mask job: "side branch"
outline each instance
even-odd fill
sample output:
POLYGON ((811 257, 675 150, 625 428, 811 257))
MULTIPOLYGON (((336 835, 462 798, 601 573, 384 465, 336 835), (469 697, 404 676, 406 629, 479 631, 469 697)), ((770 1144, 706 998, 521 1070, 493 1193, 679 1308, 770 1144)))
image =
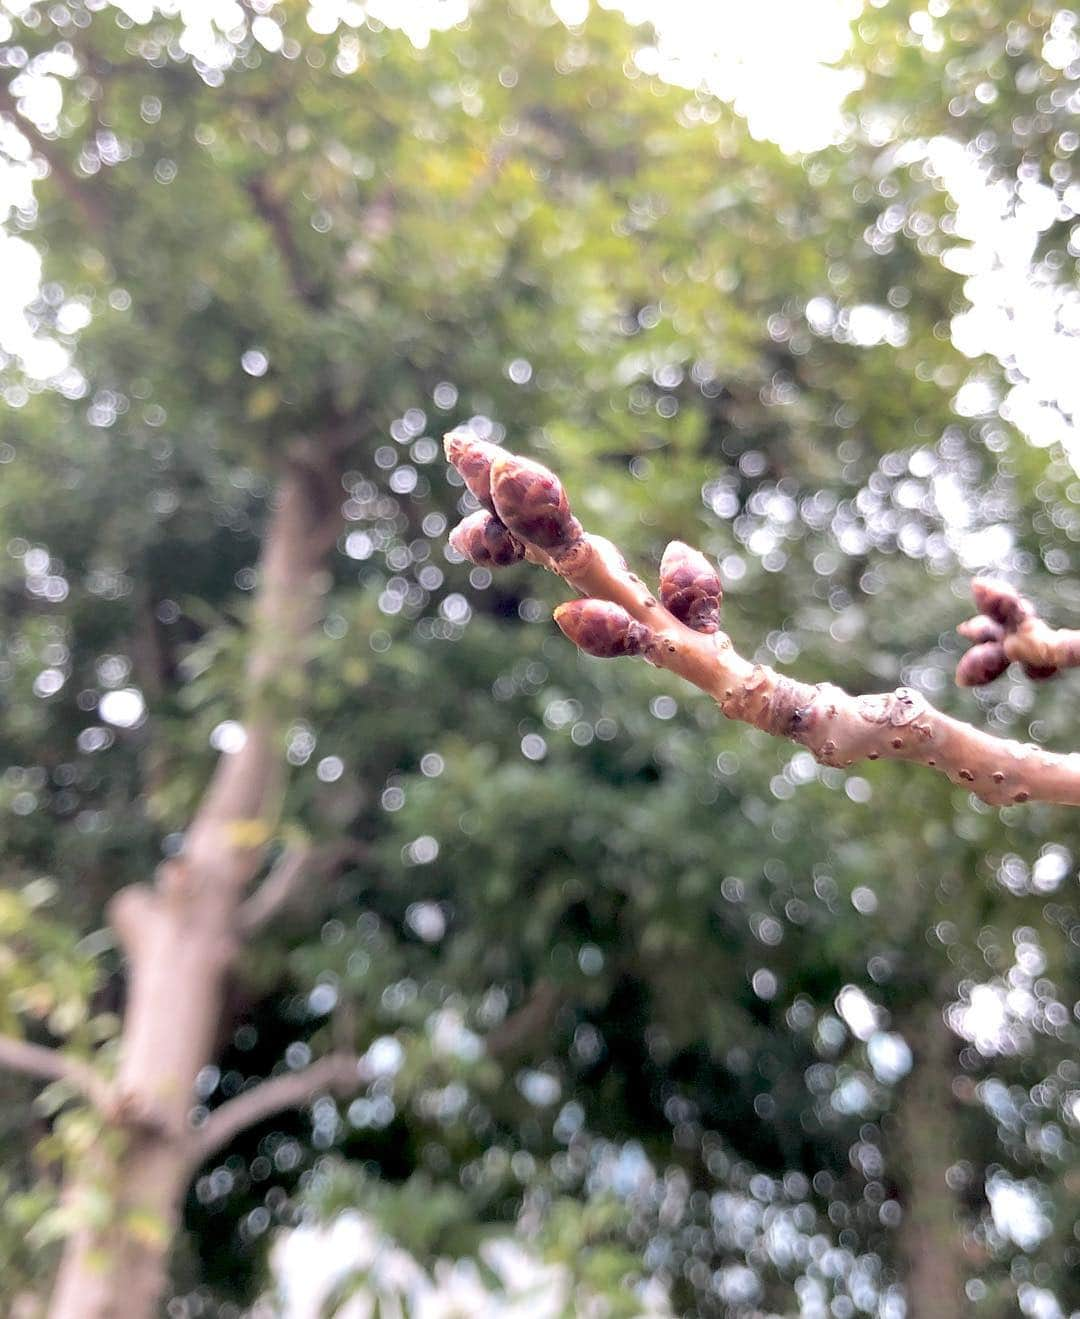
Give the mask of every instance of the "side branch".
POLYGON ((354 1092, 358 1085, 359 1057, 348 1053, 331 1053, 299 1071, 281 1075, 263 1082, 229 1100, 214 1111, 192 1136, 188 1151, 190 1166, 196 1167, 229 1144, 239 1133, 280 1112, 302 1107, 324 1091, 346 1096, 354 1092))
POLYGON ((596 656, 640 655, 655 666, 669 670, 714 697, 725 715, 805 746, 820 763, 846 768, 861 760, 894 759, 926 764, 995 806, 1037 800, 1080 806, 1080 754, 1065 755, 994 736, 936 710, 921 694, 905 687, 886 694, 854 696, 831 684, 801 683, 739 656, 726 633, 716 630, 721 592, 714 568, 696 551, 675 543, 661 567, 661 598, 657 599, 609 541, 584 533, 572 513, 560 481, 544 467, 458 431, 447 437, 447 453, 476 497, 495 512, 474 514, 452 533, 452 542, 463 555, 492 564, 491 545, 499 542, 494 529, 478 527, 477 519, 493 518, 527 558, 555 571, 584 599, 559 607, 555 621, 577 646, 596 656))
POLYGON ((300 301, 317 310, 323 307, 326 301, 324 293, 308 278, 305 262, 296 242, 284 202, 277 196, 265 178, 257 176, 246 181, 244 186, 256 213, 269 230, 294 292, 300 301))
POLYGON ((278 913, 286 907, 308 876, 312 860, 312 849, 305 843, 287 848, 252 894, 242 903, 237 912, 237 926, 242 935, 249 936, 264 928, 278 913))
POLYGON ((512 1061, 528 1051, 531 1046, 548 1035, 564 1002, 564 995, 553 981, 542 976, 534 985, 525 1002, 485 1036, 484 1042, 487 1055, 503 1063, 512 1061))
POLYGON ((63 1081, 68 1083, 104 1115, 108 1115, 112 1109, 111 1088, 92 1066, 55 1049, 35 1044, 15 1037, 0 1034, 0 1066, 8 1070, 50 1082, 63 1081))
POLYGON ((340 843, 315 848, 304 842, 287 847, 266 876, 239 908, 237 914, 237 926, 241 936, 249 937, 262 929, 294 900, 306 883, 323 881, 338 867, 351 860, 358 861, 368 856, 368 850, 360 841, 344 840, 340 843))

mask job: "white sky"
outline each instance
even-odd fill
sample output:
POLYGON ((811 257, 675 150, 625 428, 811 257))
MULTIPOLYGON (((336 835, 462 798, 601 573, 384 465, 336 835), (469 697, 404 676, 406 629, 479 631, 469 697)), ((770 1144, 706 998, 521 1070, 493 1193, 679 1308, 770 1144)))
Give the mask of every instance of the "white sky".
MULTIPOLYGON (((605 6, 621 10, 632 22, 653 21, 659 36, 657 52, 644 52, 640 61, 645 69, 686 86, 703 84, 735 107, 746 119, 754 136, 772 139, 787 151, 810 151, 826 145, 840 130, 842 98, 859 82, 857 76, 828 66, 844 55, 850 41, 850 23, 862 9, 861 0, 673 0, 619 0, 605 6)), ((584 12, 587 0, 556 0, 555 9, 584 12)))
MULTIPOLYGON (((966 241, 947 256, 947 263, 968 277, 965 288, 973 308, 954 322, 954 342, 969 357, 989 353, 1016 367, 1016 380, 1002 399, 977 382, 959 393, 956 406, 963 415, 1003 415, 1039 447, 1061 442, 1080 471, 1080 360, 1080 293, 1034 280, 1030 258, 1039 233, 1053 220, 1057 205, 1049 189, 1034 183, 1025 185, 1019 210, 1011 214, 1006 190, 989 188, 977 167, 956 145, 938 141, 930 153, 959 202, 958 235, 966 241)), ((657 46, 640 52, 641 67, 685 86, 704 85, 734 105, 756 136, 773 140, 789 151, 811 151, 841 135, 841 102, 858 77, 829 66, 846 52, 851 21, 862 9, 860 0, 600 0, 604 7, 621 9, 633 23, 652 19, 658 33, 657 46)), ((28 324, 25 308, 36 292, 41 263, 29 245, 18 237, 0 237, 0 350, 21 358, 28 376, 52 380, 73 397, 85 387, 65 348, 28 324)), ((461 21, 468 13, 468 0, 367 0, 366 11, 425 45, 431 31, 461 21)), ((239 21, 235 0, 182 0, 180 7, 188 27, 184 43, 209 61, 222 45, 216 33, 239 21)), ((0 171, 0 216, 26 197, 33 180, 26 146, 8 126, 0 130, 21 163, 0 171)), ((60 107, 60 83, 49 76, 21 90, 34 117, 46 123, 60 107)), ((360 0, 311 0, 311 26, 319 31, 333 30, 345 10, 362 13, 360 0)), ((586 19, 591 0, 552 0, 557 13, 569 25, 586 19)), ((153 12, 154 0, 118 0, 143 21, 153 12)), ((86 321, 86 309, 71 303, 63 316, 73 330, 86 321)), ((24 6, 26 0, 5 0, 9 12, 24 6)), ((0 40, 8 25, 0 9, 0 40)), ((1080 212, 1080 190, 1069 201, 1080 212)))

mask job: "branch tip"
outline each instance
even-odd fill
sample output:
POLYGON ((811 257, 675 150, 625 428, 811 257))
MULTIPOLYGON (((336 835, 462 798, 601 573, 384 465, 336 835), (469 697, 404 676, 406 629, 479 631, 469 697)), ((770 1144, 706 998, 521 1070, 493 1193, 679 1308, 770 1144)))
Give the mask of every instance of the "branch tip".
POLYGON ((959 686, 976 686, 996 678, 1013 662, 1019 663, 1026 677, 1033 681, 1045 681, 1056 676, 1060 669, 1080 666, 1080 631, 1052 628, 1039 617, 1033 605, 1012 586, 996 579, 979 577, 972 580, 971 589, 980 613, 957 627, 960 635, 975 643, 958 664, 956 679, 959 686), (1002 664, 998 651, 987 649, 996 644, 1005 658, 1002 664))
POLYGON ((493 462, 500 451, 498 446, 478 438, 465 428, 457 428, 444 435, 444 450, 448 461, 457 469, 470 493, 490 512, 495 511, 491 490, 491 470, 493 462))
POLYGON ((499 449, 491 467, 491 490, 496 513, 517 538, 541 550, 551 553, 567 550, 583 536, 583 528, 571 511, 566 493, 559 478, 541 463, 499 449))

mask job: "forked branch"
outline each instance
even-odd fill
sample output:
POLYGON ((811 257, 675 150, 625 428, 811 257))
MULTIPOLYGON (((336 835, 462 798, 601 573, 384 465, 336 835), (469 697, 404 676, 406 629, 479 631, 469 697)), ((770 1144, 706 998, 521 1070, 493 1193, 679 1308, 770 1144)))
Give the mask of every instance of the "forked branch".
POLYGON ((303 1107, 324 1091, 347 1097, 359 1087, 358 1071, 359 1059, 353 1054, 336 1052, 324 1056, 301 1070, 284 1074, 262 1082, 232 1098, 213 1111, 204 1123, 194 1132, 189 1149, 189 1163, 193 1169, 231 1142, 233 1138, 250 1127, 281 1112, 303 1107))
MULTIPOLYGON (((634 654, 687 680, 713 697, 725 715, 804 746, 823 764, 848 767, 862 760, 893 759, 926 764, 995 806, 1037 800, 1080 806, 1080 754, 1060 754, 992 735, 936 710, 919 692, 902 687, 888 693, 854 696, 829 683, 803 684, 740 656, 718 624, 722 590, 716 570, 701 553, 677 542, 670 545, 661 565, 660 600, 631 569, 609 541, 585 533, 573 514, 559 478, 542 466, 457 430, 446 437, 447 456, 483 507, 451 532, 452 545, 473 562, 496 567, 525 558, 561 575, 581 598, 556 609, 555 622, 578 647, 603 659, 634 654)), ((1006 653, 1022 662, 1066 664, 1071 640, 1053 650, 1046 635, 1064 637, 1019 623, 1003 641, 1006 653)))
POLYGON ((294 901, 300 892, 311 883, 320 883, 338 868, 351 861, 358 862, 368 857, 369 851, 361 842, 351 839, 317 848, 308 843, 299 842, 286 848, 267 875, 237 910, 237 926, 242 936, 249 938, 263 929, 294 901))
POLYGON ((62 1081, 69 1084, 103 1114, 107 1115, 111 1108, 111 1086, 91 1065, 53 1048, 38 1045, 12 1036, 0 1035, 0 1068, 51 1082, 62 1081))

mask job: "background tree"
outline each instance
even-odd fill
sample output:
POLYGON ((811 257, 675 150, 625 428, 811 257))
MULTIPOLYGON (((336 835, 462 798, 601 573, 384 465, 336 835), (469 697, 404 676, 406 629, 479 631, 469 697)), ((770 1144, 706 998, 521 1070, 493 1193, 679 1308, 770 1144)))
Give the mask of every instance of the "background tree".
POLYGON ((444 479, 439 433, 456 421, 556 462, 584 516, 647 563, 679 536, 720 561, 738 645, 801 677, 868 691, 902 681, 995 730, 1068 749, 1080 735, 1062 684, 1041 694, 1011 674, 977 696, 951 689, 971 571, 988 565, 1017 574, 1057 622, 1076 618, 1074 478, 1061 446, 1037 448, 958 393, 994 364, 966 361, 948 341, 962 286, 938 256, 956 241, 945 184, 903 151, 946 127, 935 62, 903 7, 881 9, 847 140, 805 161, 788 160, 709 95, 661 85, 634 66, 638 35, 606 11, 570 30, 540 4, 488 5, 420 49, 355 8, 228 6, 203 23, 171 12, 79 6, 4 11, 1 51, 12 193, 5 247, 42 271, 25 313, 36 340, 3 360, 1 709, 5 1056, 3 1291, 32 1313, 62 1257, 54 1314, 115 1314, 235 1312, 261 1289, 272 1226, 358 1204, 426 1258, 472 1250, 484 1232, 516 1223, 616 1304, 627 1273, 660 1276, 684 1313, 896 1313, 997 1315, 1077 1306, 1074 819, 1048 806, 993 810, 903 765, 844 772, 736 725, 659 674, 580 660, 546 621, 559 592, 522 568, 496 578, 445 553, 445 530, 471 503, 444 479), (887 89, 891 134, 875 135, 887 89))

